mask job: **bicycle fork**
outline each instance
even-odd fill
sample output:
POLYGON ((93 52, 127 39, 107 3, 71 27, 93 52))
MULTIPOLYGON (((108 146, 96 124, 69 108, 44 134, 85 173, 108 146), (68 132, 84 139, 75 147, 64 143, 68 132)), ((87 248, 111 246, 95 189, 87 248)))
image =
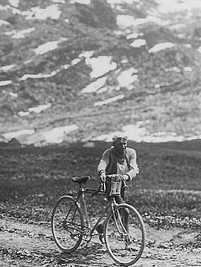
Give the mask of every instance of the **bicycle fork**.
POLYGON ((125 242, 125 246, 126 250, 128 248, 129 240, 129 236, 128 229, 125 228, 129 227, 124 225, 125 224, 122 220, 122 216, 124 215, 121 215, 118 209, 115 209, 115 204, 112 204, 112 212, 115 224, 119 234, 120 234, 120 236, 124 238, 125 242))
MULTIPOLYGON (((80 225, 76 225, 76 215, 78 211, 77 206, 72 203, 66 215, 64 220, 63 221, 62 225, 64 229, 66 229, 70 226, 68 225, 74 224, 74 226, 78 226, 77 230, 80 231, 79 226, 80 225), (72 217, 71 215, 70 220, 67 221, 67 218, 69 218, 69 215, 72 211, 72 217)), ((77 233, 75 234, 71 232, 71 236, 72 238, 77 235, 79 234, 77 233)), ((77 201, 75 201, 77 205, 78 205, 77 201)))

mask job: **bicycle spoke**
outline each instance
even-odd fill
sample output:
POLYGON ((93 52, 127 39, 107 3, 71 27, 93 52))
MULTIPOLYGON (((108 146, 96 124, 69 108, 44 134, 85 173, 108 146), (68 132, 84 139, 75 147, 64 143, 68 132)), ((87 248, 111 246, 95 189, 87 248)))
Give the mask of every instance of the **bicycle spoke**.
POLYGON ((142 220, 139 214, 132 206, 126 204, 122 204, 117 207, 114 212, 109 215, 106 222, 105 233, 105 239, 107 248, 112 258, 118 263, 128 266, 135 263, 140 257, 142 253, 144 246, 144 228, 142 220))
POLYGON ((83 221, 81 213, 77 205, 71 197, 65 196, 60 199, 57 203, 53 211, 52 216, 52 230, 55 241, 59 248, 66 252, 71 252, 77 248, 81 242, 82 241, 83 229, 83 221))

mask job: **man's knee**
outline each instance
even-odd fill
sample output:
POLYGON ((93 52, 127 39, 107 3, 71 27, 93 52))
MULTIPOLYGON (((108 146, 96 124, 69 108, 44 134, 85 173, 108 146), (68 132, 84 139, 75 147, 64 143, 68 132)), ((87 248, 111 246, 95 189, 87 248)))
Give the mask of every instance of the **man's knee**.
POLYGON ((125 203, 124 198, 123 200, 122 196, 117 196, 116 199, 115 199, 118 204, 122 204, 125 203))

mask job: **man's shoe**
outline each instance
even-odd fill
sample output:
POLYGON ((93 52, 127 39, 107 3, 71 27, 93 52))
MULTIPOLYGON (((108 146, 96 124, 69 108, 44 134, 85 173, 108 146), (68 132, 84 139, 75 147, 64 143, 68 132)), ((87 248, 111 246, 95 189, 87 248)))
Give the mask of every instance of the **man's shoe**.
POLYGON ((130 244, 131 246, 132 242, 131 238, 127 235, 126 237, 125 235, 125 248, 128 249, 129 247, 130 244))
POLYGON ((102 223, 98 224, 98 226, 96 227, 96 231, 97 231, 99 235, 99 239, 102 244, 104 243, 104 234, 103 236, 104 227, 102 223))
POLYGON ((104 237, 103 233, 101 234, 99 234, 99 239, 102 244, 104 244, 104 237))

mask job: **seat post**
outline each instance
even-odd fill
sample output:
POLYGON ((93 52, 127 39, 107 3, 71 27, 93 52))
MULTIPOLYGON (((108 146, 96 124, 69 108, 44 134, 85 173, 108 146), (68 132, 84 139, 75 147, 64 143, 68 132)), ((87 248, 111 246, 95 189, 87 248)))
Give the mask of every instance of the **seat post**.
POLYGON ((112 196, 111 199, 111 203, 112 207, 116 206, 117 204, 116 199, 115 201, 115 196, 112 196))
POLYGON ((82 183, 81 184, 80 182, 79 187, 80 192, 84 193, 85 191, 85 189, 82 183))
POLYGON ((85 224, 86 222, 87 227, 91 228, 91 226, 88 213, 87 208, 85 197, 85 193, 84 195, 85 189, 82 183, 80 185, 80 196, 81 194, 80 201, 80 205, 83 213, 85 224))

